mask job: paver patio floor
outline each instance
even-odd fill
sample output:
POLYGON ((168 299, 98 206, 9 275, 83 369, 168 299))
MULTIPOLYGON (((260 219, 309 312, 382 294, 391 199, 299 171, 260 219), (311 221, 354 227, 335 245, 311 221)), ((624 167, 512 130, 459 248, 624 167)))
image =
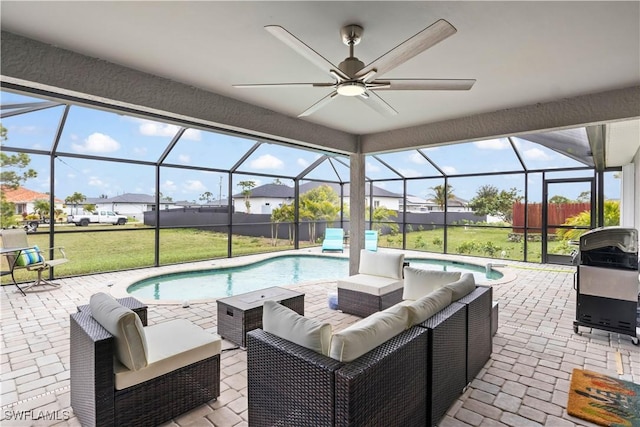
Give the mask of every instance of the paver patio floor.
MULTIPOLYGON (((582 328, 583 335, 573 333, 575 314, 574 268, 507 261, 505 271, 516 274, 515 280, 493 286, 494 300, 499 302, 499 326, 490 360, 470 386, 451 407, 439 426, 522 426, 537 425, 558 426, 593 425, 566 414, 566 406, 571 372, 575 366, 640 383, 640 348, 633 345, 630 337, 582 328)), ((77 305, 86 304, 93 292, 112 292, 110 284, 126 281, 139 274, 155 274, 170 271, 176 267, 168 266, 152 269, 100 274, 56 280, 63 285, 58 289, 21 296, 12 285, 0 288, 1 308, 1 404, 0 425, 5 426, 80 426, 70 406, 69 357, 69 314, 75 312, 77 305), (16 420, 21 415, 28 419, 16 420)), ((221 395, 218 399, 189 412, 166 424, 170 426, 248 426, 247 403, 246 352, 224 340, 221 361, 221 395)), ((327 293, 336 289, 336 281, 306 284, 291 287, 305 293, 305 316, 329 321, 335 330, 342 329, 359 318, 328 309, 327 293)), ((148 312, 149 325, 175 318, 185 318, 212 332, 216 332, 216 302, 193 303, 186 309, 180 304, 150 304, 148 312)), ((454 257, 481 265, 496 260, 454 257)), ((406 252, 407 256, 429 257, 431 254, 406 252)), ((193 266, 202 267, 208 263, 194 263, 193 266)))

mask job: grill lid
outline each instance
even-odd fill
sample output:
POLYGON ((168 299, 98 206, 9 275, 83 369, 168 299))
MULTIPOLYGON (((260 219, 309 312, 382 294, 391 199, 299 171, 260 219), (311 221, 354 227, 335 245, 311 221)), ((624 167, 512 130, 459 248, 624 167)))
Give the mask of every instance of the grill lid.
POLYGON ((588 231, 580 237, 580 251, 583 252, 609 247, 615 247, 626 253, 638 253, 638 232, 635 228, 613 227, 602 227, 588 231))

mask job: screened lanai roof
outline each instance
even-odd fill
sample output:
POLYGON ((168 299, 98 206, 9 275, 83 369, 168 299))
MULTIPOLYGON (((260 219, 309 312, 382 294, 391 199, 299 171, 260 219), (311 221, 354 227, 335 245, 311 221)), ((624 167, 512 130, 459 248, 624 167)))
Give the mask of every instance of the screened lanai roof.
MULTIPOLYGON (((207 191, 219 198, 236 192, 241 179, 250 179, 263 186, 274 177, 285 178, 290 186, 296 180, 345 183, 349 181, 349 158, 341 154, 293 146, 278 142, 155 118, 149 118, 115 110, 108 110, 3 90, 1 94, 2 124, 7 130, 7 138, 3 143, 3 150, 31 152, 33 166, 44 170, 49 168, 48 160, 37 155, 55 154, 56 179, 62 187, 67 180, 69 188, 55 188, 62 196, 80 190, 89 197, 97 197, 105 192, 110 197, 128 193, 153 194, 155 190, 153 178, 155 166, 163 166, 161 174, 161 193, 176 200, 197 200, 197 196, 207 191), (248 178, 236 178, 229 183, 229 172, 248 178), (105 188, 100 185, 121 180, 120 184, 105 188), (118 167, 105 167, 104 162, 118 162, 118 167)), ((604 156, 604 150, 591 151, 591 146, 602 146, 602 132, 590 132, 583 127, 572 129, 445 145, 395 152, 367 155, 365 171, 367 180, 378 181, 411 178, 436 178, 483 174, 533 171, 588 167, 604 163, 603 159, 594 159, 594 155, 604 156)), ((389 194, 400 194, 400 188, 391 188, 389 194)))

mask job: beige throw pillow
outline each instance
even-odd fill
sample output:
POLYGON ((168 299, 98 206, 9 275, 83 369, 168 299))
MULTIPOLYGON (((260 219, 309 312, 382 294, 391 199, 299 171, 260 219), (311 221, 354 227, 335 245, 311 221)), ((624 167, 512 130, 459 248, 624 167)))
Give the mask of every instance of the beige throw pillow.
POLYGON ((459 280, 453 283, 446 285, 446 287, 452 290, 452 301, 456 301, 460 299, 470 293, 474 291, 476 287, 475 279, 472 273, 464 273, 459 280))
POLYGON ((365 249, 361 249, 358 273, 397 279, 402 279, 402 271, 404 259, 404 254, 394 252, 390 253, 380 252, 372 252, 365 249))
POLYGON ((459 280, 461 276, 461 272, 449 272, 423 269, 411 267, 404 267, 404 284, 403 299, 408 300, 417 300, 448 284, 459 280))
POLYGON ((147 366, 148 362, 148 354, 146 340, 142 323, 138 316, 131 310, 121 305, 111 296, 104 293, 98 293, 91 296, 90 301, 90 306, 92 317, 106 329, 110 333, 115 337, 116 347, 116 355, 119 361, 125 366, 131 370, 139 370, 147 366))
POLYGON ((345 362, 350 362, 372 350, 405 330, 408 324, 408 311, 405 306, 395 305, 388 309, 380 312, 375 313, 363 319, 341 331, 334 334, 331 341, 329 356, 334 359, 345 362))
POLYGON ((315 351, 324 355, 328 355, 329 351, 329 345, 331 338, 332 328, 329 323, 322 323, 313 319, 307 318, 288 308, 274 301, 265 301, 263 308, 263 330, 270 333, 304 347, 315 351))
POLYGON ((452 303, 452 290, 446 287, 443 287, 415 301, 406 304, 409 314, 409 326, 420 324, 452 303))

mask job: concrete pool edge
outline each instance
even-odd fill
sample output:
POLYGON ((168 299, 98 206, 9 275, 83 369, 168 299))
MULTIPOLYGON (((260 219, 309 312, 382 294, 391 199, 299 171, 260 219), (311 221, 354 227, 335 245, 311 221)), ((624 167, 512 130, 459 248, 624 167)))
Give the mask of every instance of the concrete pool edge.
MULTIPOLYGON (((143 280, 174 273, 203 271, 221 268, 240 267, 284 256, 319 256, 333 258, 348 258, 348 248, 342 253, 322 253, 320 247, 300 250, 291 250, 242 256, 231 258, 223 258, 157 267, 153 267, 135 272, 124 283, 114 284, 111 288, 111 295, 117 298, 129 297, 128 288, 138 282, 143 280)), ((447 254, 427 253, 408 250, 403 250, 407 259, 417 259, 447 261, 453 261, 475 266, 481 269, 485 269, 487 264, 491 264, 491 268, 501 273, 503 277, 489 281, 477 282, 481 284, 500 285, 515 280, 517 276, 516 272, 510 268, 509 261, 505 260, 487 259, 485 263, 479 262, 478 258, 447 254)), ((134 296, 146 305, 181 305, 186 301, 173 299, 159 300, 134 296)), ((298 287, 330 282, 335 282, 335 280, 317 280, 293 285, 283 285, 283 287, 298 287)), ((219 298, 205 298, 201 299, 188 299, 189 305, 210 303, 215 301, 219 298)), ((379 251, 396 251, 401 249, 394 249, 380 248, 379 251)))

